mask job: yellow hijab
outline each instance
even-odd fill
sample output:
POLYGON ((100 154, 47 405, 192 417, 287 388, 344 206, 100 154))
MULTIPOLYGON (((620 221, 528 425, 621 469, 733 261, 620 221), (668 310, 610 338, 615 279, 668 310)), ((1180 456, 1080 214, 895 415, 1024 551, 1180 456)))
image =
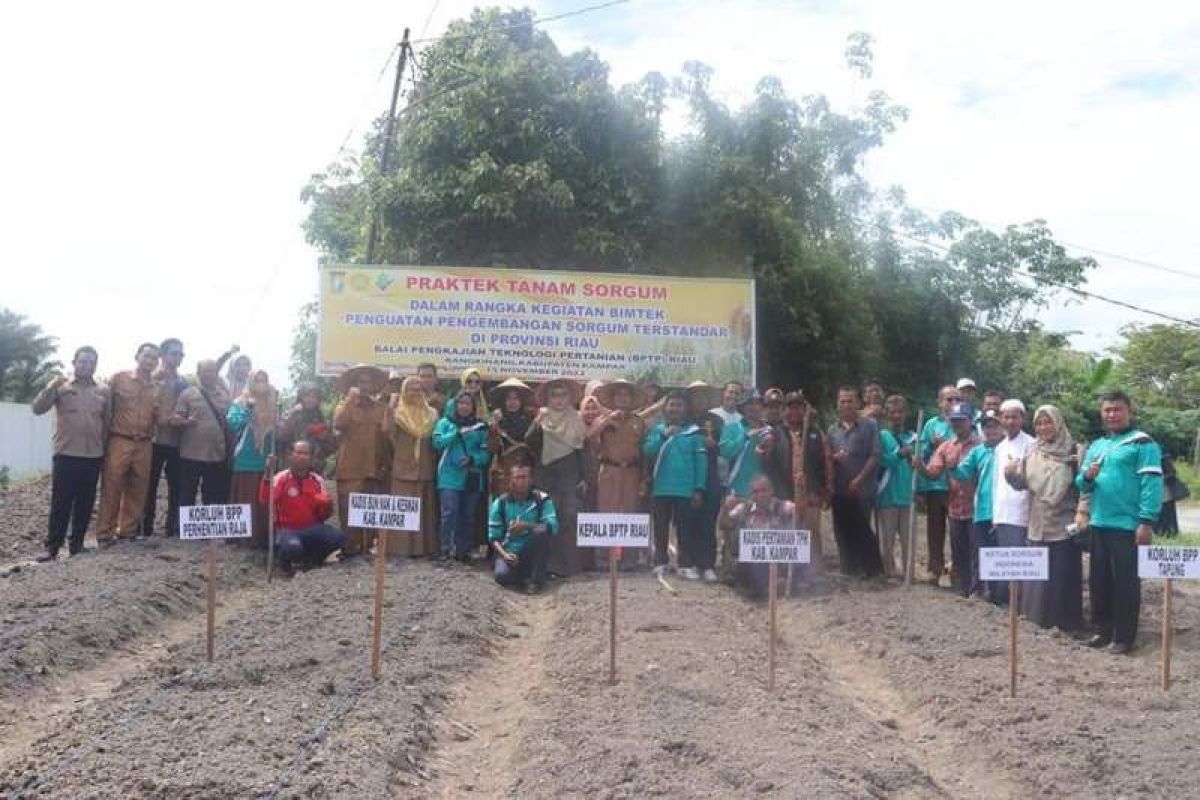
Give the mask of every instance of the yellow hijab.
POLYGON ((413 438, 414 461, 420 461, 422 440, 430 436, 438 417, 438 412, 428 403, 420 379, 410 375, 403 380, 400 391, 400 400, 394 411, 394 419, 397 426, 413 438), (416 388, 415 392, 410 392, 410 388, 416 388), (416 400, 410 400, 410 396, 415 396, 416 400))
POLYGON ((480 378, 479 390, 476 399, 476 415, 481 419, 487 419, 490 415, 485 394, 483 390, 482 379, 482 372, 477 368, 467 368, 461 373, 460 380, 460 389, 465 391, 467 388, 467 381, 470 376, 474 375, 480 378))

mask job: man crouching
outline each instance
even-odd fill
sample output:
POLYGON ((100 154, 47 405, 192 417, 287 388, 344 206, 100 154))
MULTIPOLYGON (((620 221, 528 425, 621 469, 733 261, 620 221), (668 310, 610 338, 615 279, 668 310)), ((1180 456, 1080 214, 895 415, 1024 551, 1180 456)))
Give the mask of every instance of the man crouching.
POLYGON ((526 586, 528 593, 535 594, 544 587, 550 540, 558 531, 558 522, 553 502, 547 494, 532 488, 532 471, 530 467, 519 463, 511 466, 508 475, 508 491, 495 499, 490 508, 488 522, 489 540, 497 555, 494 564, 495 581, 503 586, 526 586))

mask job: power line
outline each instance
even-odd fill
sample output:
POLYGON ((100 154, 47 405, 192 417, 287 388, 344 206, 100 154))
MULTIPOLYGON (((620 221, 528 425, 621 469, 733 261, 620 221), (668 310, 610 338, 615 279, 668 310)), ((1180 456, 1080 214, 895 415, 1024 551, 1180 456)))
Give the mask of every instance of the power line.
MULTIPOLYGON (((1084 298, 1095 300, 1190 327, 1200 328, 1200 322, 1173 316, 1085 290, 1010 266, 1009 271, 1017 275, 1031 279, 1036 282, 1053 286, 1063 289, 1084 298)), ((950 247, 939 243, 924 240, 893 229, 891 233, 896 236, 918 244, 938 250, 946 254, 950 253, 950 247)))
POLYGON ((445 34, 440 36, 414 39, 411 44, 422 44, 443 41, 451 41, 475 38, 490 33, 529 27, 581 15, 631 2, 631 0, 609 0, 605 2, 546 17, 539 17, 527 22, 492 27, 466 34, 445 34))
MULTIPOLYGON (((1071 248, 1091 254, 1122 261, 1128 263, 1195 280, 1200 280, 1200 273, 1194 272, 1108 251, 1059 239, 1061 243, 1071 248)), ((913 206, 924 212, 935 216, 939 216, 948 212, 917 206, 913 206)), ((983 221, 984 226, 995 231, 1004 227, 987 220, 983 221)))

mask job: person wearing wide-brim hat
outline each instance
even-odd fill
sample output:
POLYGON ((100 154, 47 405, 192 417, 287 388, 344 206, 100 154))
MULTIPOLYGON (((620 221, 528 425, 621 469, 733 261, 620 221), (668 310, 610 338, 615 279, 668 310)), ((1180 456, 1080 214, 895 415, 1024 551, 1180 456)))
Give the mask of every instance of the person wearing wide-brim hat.
POLYGON ((376 532, 348 526, 348 502, 350 493, 381 493, 382 480, 388 459, 384 444, 383 419, 388 410, 386 404, 376 398, 387 385, 387 375, 375 366, 359 365, 344 372, 338 379, 338 387, 345 395, 334 410, 333 425, 338 434, 336 476, 338 496, 338 511, 342 529, 347 533, 347 542, 342 552, 346 556, 362 555, 373 543, 376 532))
POLYGON ((525 439, 533 419, 527 408, 534 395, 534 390, 518 378, 509 378, 492 389, 488 398, 493 411, 489 423, 488 446, 493 455, 489 479, 489 488, 493 496, 499 496, 507 492, 507 482, 510 466, 520 463, 533 468, 535 459, 525 439))
POLYGON ((620 390, 624 390, 630 392, 630 403, 624 404, 627 410, 639 408, 643 404, 644 396, 641 387, 632 382, 625 379, 618 378, 604 383, 595 390, 594 395, 599 403, 607 409, 616 409, 617 406, 613 399, 613 395, 620 390))
MULTIPOLYGON (((638 513, 643 511, 645 502, 643 444, 649 427, 643 418, 633 410, 639 405, 641 393, 637 386, 626 380, 614 380, 595 390, 596 399, 610 410, 591 427, 589 435, 598 463, 596 478, 596 511, 603 513, 638 513)), ((630 565, 636 561, 637 552, 627 548, 622 555, 622 562, 630 565)), ((598 550, 596 555, 607 561, 607 553, 598 550)))
POLYGON ((550 494, 558 515, 559 529, 552 542, 549 563, 549 572, 561 576, 571 576, 580 570, 581 560, 576 541, 576 519, 579 507, 579 497, 587 492, 583 451, 587 430, 576 406, 582 393, 580 385, 567 379, 555 379, 540 385, 536 394, 541 407, 525 438, 536 456, 534 482, 536 486, 550 494))
POLYGON ((774 426, 783 425, 784 398, 784 394, 783 390, 777 387, 770 387, 763 392, 763 399, 765 407, 765 416, 768 423, 774 426))
POLYGON ((721 392, 719 388, 698 379, 690 383, 685 387, 684 392, 688 402, 688 413, 691 418, 699 422, 702 414, 720 403, 721 392))

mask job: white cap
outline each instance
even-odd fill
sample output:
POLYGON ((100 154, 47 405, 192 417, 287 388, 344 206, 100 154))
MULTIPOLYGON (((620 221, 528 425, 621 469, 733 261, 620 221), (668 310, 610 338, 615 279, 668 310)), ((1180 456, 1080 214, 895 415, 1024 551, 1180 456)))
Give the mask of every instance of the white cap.
POLYGON ((959 379, 955 387, 960 390, 968 387, 973 389, 977 388, 975 383, 972 379, 964 377, 959 379))
POLYGON ((1001 402, 1000 410, 1003 411, 1015 410, 1020 412, 1024 416, 1026 413, 1026 408, 1020 399, 1011 398, 1001 402))

